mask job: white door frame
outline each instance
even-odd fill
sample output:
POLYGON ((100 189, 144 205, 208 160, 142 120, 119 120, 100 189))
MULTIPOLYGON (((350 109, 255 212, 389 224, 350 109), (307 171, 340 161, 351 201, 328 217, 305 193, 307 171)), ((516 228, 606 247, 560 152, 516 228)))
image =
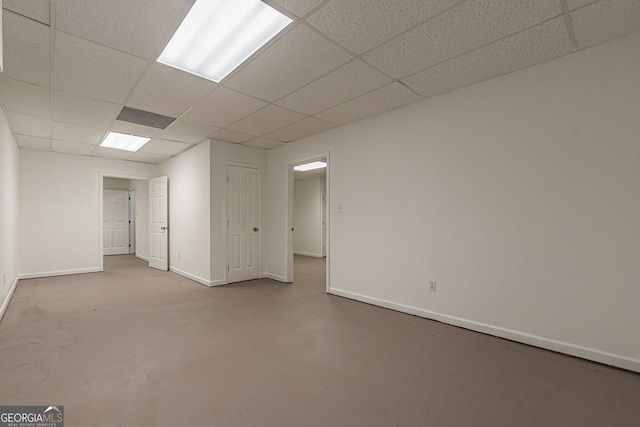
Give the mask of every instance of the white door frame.
POLYGON ((103 212, 104 194, 103 196, 104 186, 104 177, 133 180, 142 180, 147 181, 151 178, 143 176, 131 175, 105 172, 107 173, 100 173, 98 181, 99 189, 98 193, 99 219, 98 230, 99 228, 99 270, 100 272, 104 271, 103 237, 103 233, 102 229, 104 217, 103 212))
POLYGON ((286 282, 291 284, 294 280, 294 265, 293 242, 293 235, 294 193, 294 185, 295 181, 294 172, 294 166, 318 160, 323 160, 327 162, 326 179, 326 277, 326 292, 329 293, 330 289, 330 222, 331 214, 330 179, 331 173, 330 152, 324 152, 290 161, 287 165, 287 183, 288 187, 286 200, 287 208, 287 226, 286 231, 287 233, 286 246, 287 255, 286 260, 286 282))
MULTIPOLYGON (((256 169, 258 172, 258 229, 258 278, 262 278, 262 235, 263 231, 262 222, 262 168, 260 165, 248 163, 232 162, 226 161, 225 163, 225 174, 228 180, 228 167, 233 166, 256 169)), ((229 246, 230 242, 228 237, 229 233, 228 226, 225 225, 225 231, 224 235, 225 243, 225 265, 229 266, 230 261, 229 256, 229 246)), ((228 181, 227 182, 224 187, 225 188, 224 195, 223 206, 225 217, 225 224, 228 224, 230 219, 228 213, 228 181)), ((225 274, 225 283, 229 284, 229 271, 227 267, 225 274)))
POLYGON ((128 189, 129 201, 129 254, 136 254, 136 229, 137 225, 135 215, 136 217, 136 201, 137 193, 135 187, 134 189, 128 189), (133 236, 133 238, 130 237, 133 236))

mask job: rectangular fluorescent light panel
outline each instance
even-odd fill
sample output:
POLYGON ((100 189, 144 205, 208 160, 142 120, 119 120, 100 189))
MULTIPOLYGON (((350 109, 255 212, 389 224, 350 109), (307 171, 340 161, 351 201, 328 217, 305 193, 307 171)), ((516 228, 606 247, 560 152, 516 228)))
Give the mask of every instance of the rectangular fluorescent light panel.
POLYGON ((308 171, 317 169, 326 168, 328 163, 319 161, 309 163, 300 165, 294 167, 294 170, 299 171, 308 171))
POLYGON ((161 54, 156 61, 219 83, 223 79, 259 49, 291 23, 291 19, 259 0, 197 0, 161 54))
POLYGON ((135 152, 141 148, 145 144, 151 139, 149 138, 124 134, 116 132, 109 132, 105 138, 99 146, 104 147, 135 152))

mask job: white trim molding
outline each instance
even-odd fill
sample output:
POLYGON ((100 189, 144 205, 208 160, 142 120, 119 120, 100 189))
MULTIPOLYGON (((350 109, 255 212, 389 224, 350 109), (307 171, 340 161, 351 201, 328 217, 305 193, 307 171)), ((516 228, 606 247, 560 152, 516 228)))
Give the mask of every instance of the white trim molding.
POLYGON ((194 281, 198 283, 206 286, 209 287, 213 286, 211 281, 192 274, 178 269, 174 267, 169 266, 169 271, 194 281))
POLYGON ((103 271, 98 267, 94 267, 90 268, 79 269, 69 270, 62 270, 58 271, 42 272, 21 274, 17 277, 20 279, 28 279, 39 278, 60 276, 81 274, 94 273, 103 271))
POLYGON ((281 282, 286 283, 292 283, 287 281, 286 277, 278 275, 276 275, 268 273, 262 273, 261 276, 261 278, 265 278, 270 279, 281 282))
POLYGON ((5 313, 12 298, 16 288, 19 281, 19 277, 16 277, 5 297, 4 301, 2 302, 2 306, 0 306, 0 321, 1 321, 5 313))
POLYGON ((640 372, 640 359, 614 354, 600 350, 522 332, 448 315, 376 298, 338 289, 332 288, 328 293, 338 296, 421 317, 470 330, 553 351, 636 372, 640 372))

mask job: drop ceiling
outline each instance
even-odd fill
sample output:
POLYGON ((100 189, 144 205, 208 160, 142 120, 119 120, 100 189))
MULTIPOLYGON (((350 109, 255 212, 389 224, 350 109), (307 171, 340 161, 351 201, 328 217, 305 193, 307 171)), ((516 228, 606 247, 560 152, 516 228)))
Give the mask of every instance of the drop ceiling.
POLYGON ((274 148, 292 141, 419 101, 425 98, 540 63, 640 30, 640 0, 271 0, 267 2, 296 20, 294 24, 220 84, 159 64, 155 60, 193 3, 189 0, 101 1, 97 0, 3 0, 4 71, 0 76, 0 100, 19 147, 158 164, 207 138, 264 149, 274 148), (109 130, 150 137, 151 141, 135 154, 97 146, 109 130), (124 106, 177 118, 168 128, 158 129, 115 119, 124 106))

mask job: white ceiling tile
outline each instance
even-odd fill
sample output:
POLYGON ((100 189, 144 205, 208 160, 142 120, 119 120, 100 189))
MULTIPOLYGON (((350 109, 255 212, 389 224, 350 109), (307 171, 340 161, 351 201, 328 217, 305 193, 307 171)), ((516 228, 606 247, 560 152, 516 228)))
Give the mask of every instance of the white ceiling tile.
POLYGON ((296 140, 315 134, 323 132, 338 126, 339 125, 312 117, 307 117, 307 118, 276 131, 265 135, 266 138, 284 142, 290 142, 296 140))
POLYGON ((50 139, 24 135, 18 134, 14 136, 19 147, 24 148, 36 149, 41 150, 50 150, 51 146, 51 142, 50 139))
POLYGON ((50 45, 50 30, 48 26, 8 11, 2 14, 4 40, 3 52, 4 64, 3 75, 9 77, 47 87, 50 85, 50 63, 49 59, 50 45))
POLYGON ((0 77, 0 98, 5 109, 12 112, 44 118, 50 118, 50 92, 48 88, 3 77, 0 77))
POLYGON ((569 10, 572 10, 600 0, 567 0, 567 5, 569 10))
POLYGON ((183 118, 187 120, 219 127, 224 127, 254 112, 267 105, 265 102, 237 92, 224 87, 218 87, 214 92, 206 97, 184 115, 183 118))
POLYGON ((176 120, 167 128, 158 134, 158 138, 168 140, 178 141, 191 144, 198 143, 217 130, 219 128, 203 124, 189 122, 182 120, 176 120))
POLYGON ((59 122, 53 122, 53 134, 52 138, 55 140, 60 140, 69 142, 93 145, 98 145, 102 140, 106 133, 106 130, 74 124, 59 122))
POLYGON ((359 97, 340 105, 325 111, 316 115, 316 117, 332 122, 340 124, 346 124, 354 121, 386 112, 418 101, 423 98, 416 94, 400 83, 396 82, 359 97))
POLYGON ((256 148, 265 149, 270 149, 275 148, 281 146, 285 144, 284 142, 276 141, 271 140, 263 138, 257 138, 243 144, 244 145, 256 148))
POLYGON ((155 164, 159 164, 169 159, 172 156, 155 154, 136 152, 127 159, 133 161, 147 163, 155 164))
POLYGON ((55 91, 54 94, 54 107, 53 118, 57 121, 76 124, 103 129, 107 129, 111 123, 119 113, 121 108, 119 105, 64 92, 55 91))
POLYGON ((56 24, 58 29, 112 48, 145 58, 152 59, 156 57, 162 49, 164 43, 179 24, 178 20, 187 12, 194 0, 148 0, 122 1, 57 0, 56 24))
POLYGON ((224 85, 255 97, 273 102, 345 63, 350 60, 352 56, 304 24, 300 24, 285 34, 226 81, 224 85))
POLYGON ((50 1, 40 0, 2 0, 2 7, 32 19, 48 25, 50 24, 50 1))
POLYGON ((459 0, 371 0, 367 1, 357 0, 331 0, 325 4, 307 19, 309 23, 346 48, 359 55, 381 44, 450 7, 461 1, 459 0))
POLYGON ((590 6, 579 9, 571 12, 571 18, 576 39, 579 50, 640 30, 640 1, 636 0, 603 0, 590 6))
POLYGON ((360 60, 355 60, 326 75, 280 100, 276 104, 307 114, 312 115, 387 84, 393 80, 360 60))
POLYGON ((477 0, 467 2, 446 12, 366 54, 362 57, 368 62, 396 78, 402 78, 496 40, 540 23, 562 13, 559 0, 477 0))
POLYGON ((126 103, 129 107, 173 117, 177 117, 184 113, 187 109, 214 89, 217 85, 213 82, 191 74, 156 62, 147 70, 126 103))
POLYGON ((280 6, 295 15, 299 17, 303 17, 305 16, 323 2, 325 0, 273 0, 273 4, 274 3, 280 6))
POLYGON ((404 83, 425 97, 431 96, 504 74, 558 57, 572 52, 572 45, 567 30, 564 19, 560 17, 543 24, 435 66, 403 80, 404 83))
POLYGON ((98 157, 102 157, 114 159, 125 160, 131 157, 134 153, 125 150, 121 150, 102 147, 98 146, 93 151, 92 155, 98 157))
POLYGON ((14 134, 20 134, 44 138, 51 138, 51 125, 50 120, 32 116, 11 112, 7 112, 6 115, 7 119, 14 134))
POLYGON ((94 151, 96 147, 91 145, 60 140, 55 140, 55 138, 52 142, 52 151, 60 152, 64 153, 82 155, 91 155, 94 151))
POLYGON ((139 152, 153 154, 165 155, 172 156, 178 154, 183 151, 191 147, 191 144, 182 143, 174 141, 170 141, 158 139, 152 139, 140 148, 139 152))
POLYGON ((270 105, 262 109, 228 127, 229 129, 257 136, 261 136, 265 134, 281 128, 304 118, 303 114, 296 112, 274 105, 270 105))
POLYGON ((54 69, 54 85, 55 89, 117 103, 123 103, 146 66, 148 62, 139 58, 57 31, 56 35, 54 69))
POLYGON ((109 127, 110 132, 111 131, 145 137, 154 138, 158 136, 158 135, 164 130, 148 126, 141 125, 134 123, 117 120, 109 127))
POLYGON ((254 136, 249 135, 238 132, 232 131, 228 129, 221 129, 209 135, 210 138, 222 141, 234 143, 242 143, 254 139, 254 136))

